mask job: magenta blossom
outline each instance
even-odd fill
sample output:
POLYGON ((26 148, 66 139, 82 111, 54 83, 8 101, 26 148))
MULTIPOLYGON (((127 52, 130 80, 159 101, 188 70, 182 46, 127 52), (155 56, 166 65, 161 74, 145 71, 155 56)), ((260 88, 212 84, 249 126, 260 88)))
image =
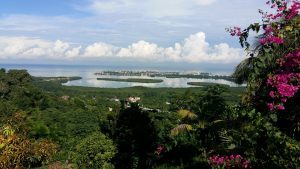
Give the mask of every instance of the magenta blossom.
POLYGON ((274 108, 274 107, 273 103, 267 103, 267 105, 268 109, 272 111, 274 108))
POLYGON ((249 168, 250 161, 245 159, 240 155, 238 154, 239 155, 222 156, 217 155, 213 155, 213 156, 209 158, 209 162, 212 166, 214 168, 218 168, 226 166, 227 169, 235 168, 239 168, 244 169, 249 168))
POLYGON ((276 104, 275 103, 275 107, 274 104, 267 104, 268 109, 272 111, 272 110, 276 109, 277 110, 284 110, 285 108, 283 104, 287 102, 288 99, 294 97, 297 92, 299 91, 300 85, 300 73, 298 73, 300 65, 300 46, 297 51, 289 53, 282 58, 276 60, 276 64, 279 66, 279 70, 276 71, 274 75, 268 75, 268 77, 266 81, 267 86, 271 87, 270 92, 269 90, 269 95, 273 100, 276 104))

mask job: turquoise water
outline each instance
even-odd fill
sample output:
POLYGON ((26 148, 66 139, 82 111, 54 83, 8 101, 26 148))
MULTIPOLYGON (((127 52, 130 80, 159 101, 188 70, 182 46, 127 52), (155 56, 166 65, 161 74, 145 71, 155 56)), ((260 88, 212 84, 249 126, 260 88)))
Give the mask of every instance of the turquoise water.
MULTIPOLYGON (((176 87, 180 88, 193 87, 187 84, 187 82, 211 82, 225 84, 232 86, 238 86, 232 82, 220 79, 217 80, 213 79, 201 79, 179 78, 169 78, 157 77, 157 79, 161 79, 164 81, 161 83, 145 83, 123 82, 118 82, 98 80, 95 78, 100 77, 127 78, 150 78, 148 77, 132 76, 128 77, 124 76, 120 77, 114 76, 97 76, 93 73, 108 70, 133 70, 140 71, 144 70, 161 71, 169 71, 192 72, 198 70, 175 70, 159 68, 143 68, 119 66, 98 66, 76 65, 14 65, 12 64, 8 65, 2 64, 0 67, 7 69, 26 69, 31 75, 36 76, 52 76, 50 77, 57 76, 79 76, 83 78, 80 80, 70 81, 64 84, 68 86, 86 86, 90 87, 113 88, 117 88, 138 86, 153 87, 176 87)), ((229 72, 222 72, 219 74, 229 74, 229 72)))

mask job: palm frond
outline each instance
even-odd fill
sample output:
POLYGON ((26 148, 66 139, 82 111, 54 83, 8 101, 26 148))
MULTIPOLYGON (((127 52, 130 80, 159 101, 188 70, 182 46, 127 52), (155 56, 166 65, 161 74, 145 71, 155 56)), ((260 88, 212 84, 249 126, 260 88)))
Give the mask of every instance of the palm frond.
POLYGON ((238 84, 241 84, 247 81, 253 67, 253 65, 254 57, 250 57, 246 59, 245 59, 237 65, 233 74, 232 73, 232 77, 236 80, 234 81, 238 84))
POLYGON ((171 130, 171 136, 175 136, 179 135, 179 134, 187 131, 191 131, 193 128, 191 125, 187 124, 181 124, 177 126, 171 130))
POLYGON ((192 119, 192 120, 197 118, 198 116, 194 113, 188 110, 182 109, 178 111, 178 116, 183 119, 186 118, 192 119))
POLYGON ((230 135, 229 137, 229 134, 227 130, 223 130, 218 132, 219 134, 220 139, 223 143, 228 144, 232 144, 234 140, 233 139, 230 135))

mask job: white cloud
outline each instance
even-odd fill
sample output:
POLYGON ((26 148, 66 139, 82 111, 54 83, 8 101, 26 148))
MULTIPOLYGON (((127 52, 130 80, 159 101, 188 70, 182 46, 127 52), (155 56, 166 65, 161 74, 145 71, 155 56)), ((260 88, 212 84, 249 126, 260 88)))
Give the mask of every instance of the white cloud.
POLYGON ((58 40, 54 42, 37 38, 23 37, 2 37, 4 36, 0 37, 0 58, 23 59, 36 59, 40 58, 57 59, 62 59, 70 57, 75 52, 77 48, 71 48, 69 43, 58 40))
POLYGON ((67 51, 66 50, 65 56, 68 58, 75 58, 80 55, 80 49, 83 47, 80 46, 78 47, 76 47, 67 51))
POLYGON ((165 53, 169 57, 173 58, 174 60, 192 62, 200 62, 223 63, 239 62, 242 58, 242 50, 238 48, 231 48, 228 44, 224 43, 219 44, 212 47, 210 46, 208 42, 206 42, 206 38, 205 33, 201 32, 199 32, 199 33, 191 35, 187 38, 186 38, 182 44, 177 44, 176 43, 174 48, 167 48, 165 53))
POLYGON ((192 15, 196 11, 194 7, 201 6, 206 6, 214 3, 217 0, 188 0, 190 1, 182 0, 142 0, 144 1, 136 0, 111 0, 107 1, 103 0, 90 0, 90 2, 87 6, 83 7, 78 7, 78 9, 91 12, 98 14, 108 13, 129 14, 138 14, 138 16, 143 16, 159 18, 163 17, 174 16, 183 16, 192 15))
POLYGON ((65 52, 70 46, 68 43, 60 41, 61 40, 57 40, 54 44, 53 50, 54 54, 60 54, 65 52))
POLYGON ((84 59, 88 60, 90 58, 102 60, 102 58, 109 59, 130 59, 148 62, 170 62, 168 61, 177 62, 200 63, 236 63, 243 59, 243 53, 241 49, 237 48, 231 48, 228 44, 223 43, 212 46, 206 41, 205 33, 201 32, 191 35, 180 43, 175 43, 173 47, 166 47, 168 48, 161 47, 154 43, 150 43, 142 40, 132 44, 127 47, 118 47, 102 42, 94 43, 83 48, 80 46, 74 46, 69 43, 58 40, 56 41, 50 41, 37 38, 21 37, 0 37, 0 59, 38 59, 42 58, 49 59, 58 59, 62 60, 71 59, 75 60, 78 59, 84 59))
POLYGON ((114 46, 104 43, 95 43, 85 48, 84 56, 89 57, 105 57, 112 56, 114 53, 114 46))
POLYGON ((142 58, 155 58, 163 55, 163 48, 159 48, 156 44, 147 42, 145 41, 140 41, 136 43, 134 43, 126 48, 121 48, 117 54, 117 56, 121 57, 142 58))

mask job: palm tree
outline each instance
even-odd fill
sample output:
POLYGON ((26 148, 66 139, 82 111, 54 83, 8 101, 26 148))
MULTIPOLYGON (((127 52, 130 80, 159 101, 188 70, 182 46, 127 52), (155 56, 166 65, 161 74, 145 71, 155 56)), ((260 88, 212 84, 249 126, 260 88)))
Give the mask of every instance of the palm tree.
POLYGON ((251 49, 246 48, 248 51, 250 57, 247 58, 243 60, 236 66, 233 74, 232 75, 232 76, 237 84, 242 84, 248 81, 250 75, 253 71, 255 63, 257 60, 257 58, 261 57, 263 52, 263 49, 259 42, 259 38, 260 40, 263 36, 263 34, 257 36, 255 41, 252 46, 255 46, 255 48, 251 50, 251 49))

